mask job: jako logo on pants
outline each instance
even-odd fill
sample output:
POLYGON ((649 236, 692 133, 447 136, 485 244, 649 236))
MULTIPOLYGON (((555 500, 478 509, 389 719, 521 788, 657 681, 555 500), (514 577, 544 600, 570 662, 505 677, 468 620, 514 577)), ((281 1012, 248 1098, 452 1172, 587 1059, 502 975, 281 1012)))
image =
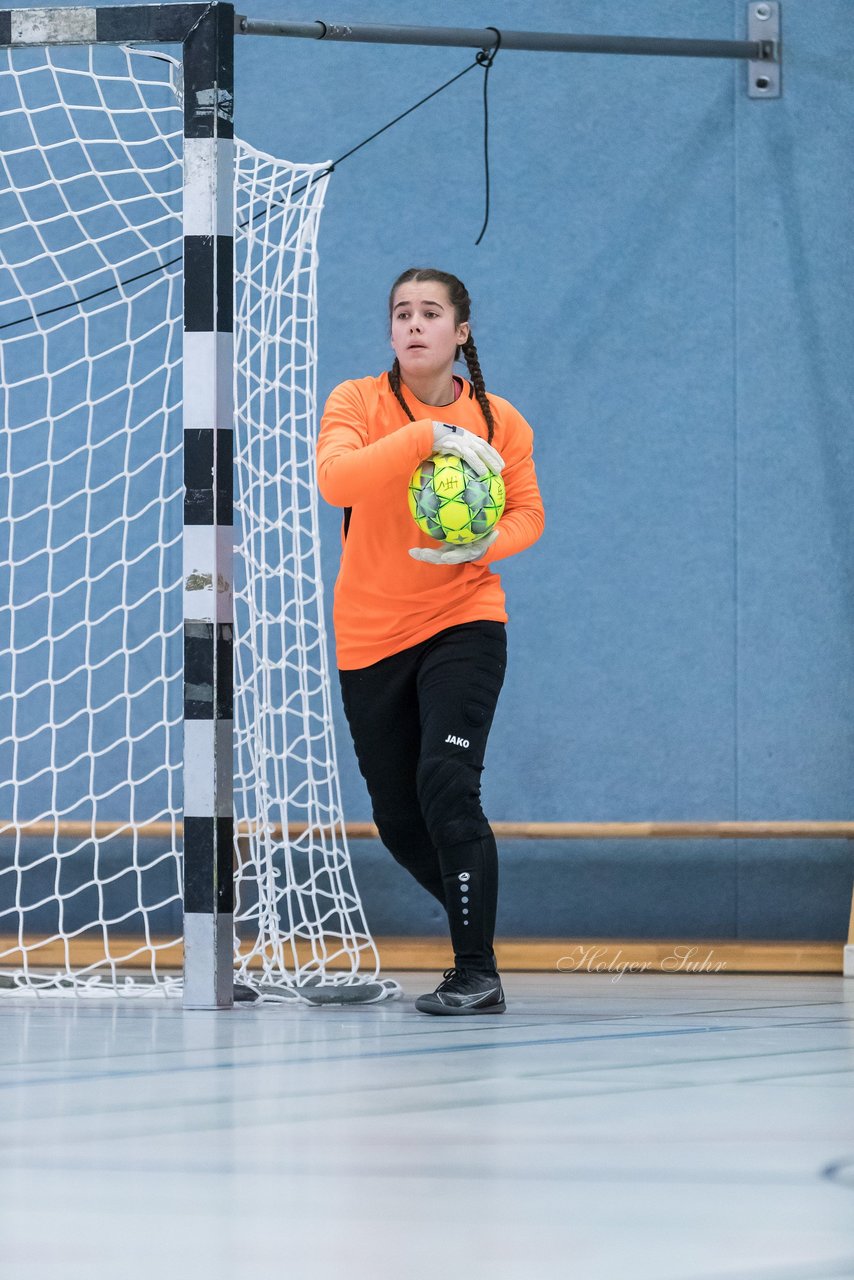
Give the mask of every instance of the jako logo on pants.
POLYGON ((453 744, 468 748, 470 744, 468 740, 452 735, 448 735, 445 740, 445 743, 453 744))

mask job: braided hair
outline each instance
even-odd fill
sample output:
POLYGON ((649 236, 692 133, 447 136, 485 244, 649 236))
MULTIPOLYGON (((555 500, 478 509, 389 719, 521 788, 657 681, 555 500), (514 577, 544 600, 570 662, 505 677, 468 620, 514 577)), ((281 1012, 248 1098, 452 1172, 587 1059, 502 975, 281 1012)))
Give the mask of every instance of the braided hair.
MULTIPOLYGON (((463 283, 454 275, 430 268, 410 268, 403 272, 393 284, 389 297, 389 316, 391 324, 394 296, 399 286, 410 281, 419 282, 435 281, 446 285, 457 325, 470 321, 471 300, 463 283)), ((473 388, 488 428, 488 442, 493 442, 494 422, 491 407, 488 400, 478 355, 471 331, 466 342, 456 348, 455 361, 464 358, 469 372, 473 388)), ((396 397, 410 420, 416 421, 401 391, 401 369, 397 356, 389 373, 389 382, 396 397)))

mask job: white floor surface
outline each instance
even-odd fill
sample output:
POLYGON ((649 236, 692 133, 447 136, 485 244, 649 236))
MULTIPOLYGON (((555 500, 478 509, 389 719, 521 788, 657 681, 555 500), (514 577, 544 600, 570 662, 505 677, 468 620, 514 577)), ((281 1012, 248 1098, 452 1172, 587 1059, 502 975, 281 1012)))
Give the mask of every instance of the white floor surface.
POLYGON ((570 1280, 854 1280, 854 981, 828 976, 676 974, 508 974, 505 1016, 436 1019, 414 1012, 412 996, 433 987, 439 975, 407 974, 402 1001, 351 1008, 236 1007, 231 1013, 183 1013, 178 1002, 0 998, 0 1280, 197 1280, 290 1277, 353 1280, 570 1280))

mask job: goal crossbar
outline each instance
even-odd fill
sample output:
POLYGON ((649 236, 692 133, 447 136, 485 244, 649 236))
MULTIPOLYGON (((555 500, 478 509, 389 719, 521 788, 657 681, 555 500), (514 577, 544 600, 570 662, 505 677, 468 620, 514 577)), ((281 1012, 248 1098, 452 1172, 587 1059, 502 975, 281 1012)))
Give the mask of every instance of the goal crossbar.
POLYGON ((183 43, 194 29, 213 9, 211 5, 200 3, 180 4, 54 8, 23 8, 0 11, 0 45, 13 47, 85 44, 118 44, 138 42, 157 43, 183 43))

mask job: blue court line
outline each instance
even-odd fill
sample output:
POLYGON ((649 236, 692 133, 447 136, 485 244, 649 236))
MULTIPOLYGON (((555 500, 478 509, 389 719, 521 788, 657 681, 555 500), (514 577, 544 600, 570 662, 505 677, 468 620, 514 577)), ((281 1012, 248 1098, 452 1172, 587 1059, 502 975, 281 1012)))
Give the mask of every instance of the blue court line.
MULTIPOLYGON (((523 1048, 630 1039, 641 1039, 753 1030, 742 1026, 671 1029, 643 1032, 624 1032, 611 1035, 572 1036, 513 1041, 495 1041, 416 1048, 380 1050, 336 1055, 314 1055, 284 1058, 278 1065, 285 1069, 295 1066, 390 1058, 435 1055, 490 1050, 523 1048)), ((259 1060, 202 1064, 172 1065, 167 1068, 131 1069, 88 1074, 57 1075, 0 1082, 0 1090, 37 1085, 50 1085, 127 1078, 144 1078, 182 1073, 238 1070, 276 1066, 266 1058, 259 1060)))
MULTIPOLYGON (((761 1023, 755 1026, 693 1027, 594 1035, 557 1037, 510 1041, 380 1050, 334 1055, 291 1057, 281 1059, 281 1066, 353 1061, 364 1059, 460 1052, 507 1047, 512 1048, 679 1035, 705 1034, 730 1031, 781 1030, 848 1025, 850 1018, 839 1018, 793 1022, 761 1023)), ((262 1067, 271 1065, 268 1059, 252 1059, 239 1063, 221 1063, 157 1066, 150 1070, 138 1069, 117 1070, 91 1075, 84 1074, 40 1077, 23 1080, 2 1081, 3 1074, 24 1064, 8 1062, 0 1065, 0 1090, 23 1084, 57 1083, 154 1076, 191 1071, 207 1071, 262 1067)), ((848 1047, 843 1045, 809 1049, 788 1048, 747 1055, 751 1058, 771 1058, 821 1052, 837 1052, 848 1047)), ((161 1051, 164 1058, 200 1050, 178 1045, 161 1051)), ((289 1040, 267 1042, 270 1052, 288 1049, 289 1040)), ((213 1046, 202 1051, 211 1053, 219 1047, 231 1050, 234 1046, 213 1046)), ((403 1033, 407 1038, 423 1033, 414 1031, 403 1033)), ((737 1060, 731 1054, 715 1061, 737 1060)), ((582 1064, 578 1069, 583 1072, 591 1068, 582 1064)), ((132 1053, 124 1053, 121 1057, 140 1056, 132 1053)), ((625 1064, 631 1066, 672 1064, 625 1064)), ((493 1023, 491 1029, 501 1031, 493 1023)))

